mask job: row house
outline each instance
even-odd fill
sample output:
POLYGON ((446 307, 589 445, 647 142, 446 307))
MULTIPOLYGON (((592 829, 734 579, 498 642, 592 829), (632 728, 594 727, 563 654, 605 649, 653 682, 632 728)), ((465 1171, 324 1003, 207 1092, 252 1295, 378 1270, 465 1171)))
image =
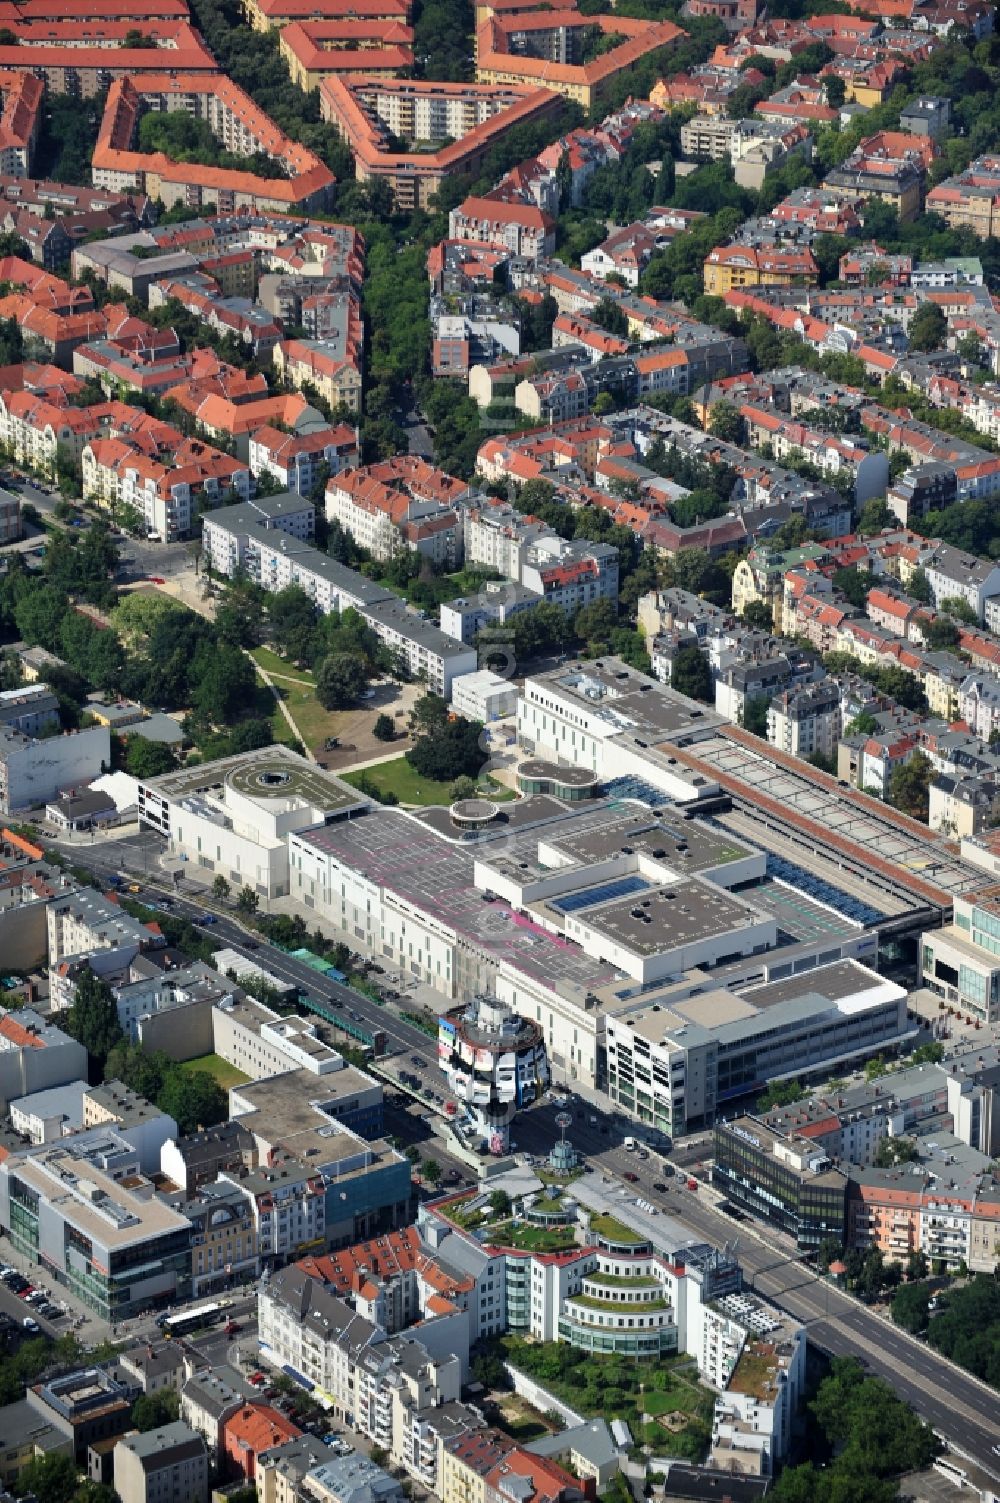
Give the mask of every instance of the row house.
POLYGON ((877 1247, 887 1261, 905 1262, 912 1253, 921 1252, 932 1262, 941 1262, 950 1272, 964 1265, 974 1272, 993 1272, 1000 1247, 1000 1199, 987 1174, 971 1172, 965 1167, 961 1144, 954 1153, 944 1148, 932 1174, 925 1165, 901 1166, 896 1171, 852 1170, 847 1203, 848 1244, 861 1249, 877 1247))
POLYGON ((457 512, 426 501, 416 500, 406 493, 357 476, 360 472, 348 471, 329 483, 326 498, 327 520, 336 521, 362 547, 378 560, 389 560, 407 548, 414 548, 433 562, 455 566, 462 526, 457 512))
POLYGON ((471 197, 451 211, 449 218, 449 238, 504 247, 513 254, 531 260, 555 254, 555 221, 551 216, 532 204, 471 197))
POLYGON ((231 495, 246 501, 251 493, 250 471, 243 463, 206 444, 177 434, 175 445, 155 441, 141 444, 117 437, 97 438, 88 443, 80 456, 85 496, 107 506, 113 511, 118 507, 132 507, 142 520, 146 533, 171 542, 189 534, 200 503, 209 510, 231 495))
POLYGON ((62 405, 29 391, 0 391, 0 444, 15 462, 51 479, 55 478, 57 461, 61 451, 79 461, 87 442, 100 431, 99 410, 62 405))
POLYGON ((285 338, 276 345, 273 352, 274 364, 278 377, 298 389, 315 388, 323 399, 334 409, 342 406, 355 413, 360 410, 362 381, 361 368, 362 330, 359 309, 353 336, 346 341, 306 341, 285 338))
POLYGON ((249 438, 248 455, 251 474, 257 479, 266 474, 284 490, 307 496, 319 482, 357 465, 360 459, 358 428, 343 423, 336 426, 324 425, 301 432, 287 432, 268 425, 256 429, 249 438))

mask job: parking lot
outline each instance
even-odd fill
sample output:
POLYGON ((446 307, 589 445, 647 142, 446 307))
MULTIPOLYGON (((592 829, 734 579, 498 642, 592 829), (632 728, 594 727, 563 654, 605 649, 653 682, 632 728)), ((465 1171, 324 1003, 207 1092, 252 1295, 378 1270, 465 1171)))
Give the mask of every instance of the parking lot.
POLYGON ((1 1264, 0 1269, 0 1309, 31 1335, 43 1333, 55 1337, 73 1332, 79 1328, 80 1318, 74 1314, 70 1305, 46 1283, 32 1281, 8 1264, 1 1264))

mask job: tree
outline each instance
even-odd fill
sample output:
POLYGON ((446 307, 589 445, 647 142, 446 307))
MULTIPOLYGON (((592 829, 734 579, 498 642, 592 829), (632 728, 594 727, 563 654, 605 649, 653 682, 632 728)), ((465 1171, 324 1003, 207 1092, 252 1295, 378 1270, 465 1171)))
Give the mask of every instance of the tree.
POLYGON ((384 742, 392 741, 395 736, 395 727, 393 719, 388 714, 380 713, 376 718, 372 731, 373 737, 377 740, 384 742))
POLYGON ((177 1066, 169 1071, 156 1102, 160 1109, 175 1120, 182 1134, 191 1134, 226 1120, 228 1116, 228 1096, 213 1077, 205 1071, 187 1071, 177 1066))
POLYGON ((933 651, 942 651, 954 647, 960 641, 960 631, 954 620, 947 616, 941 616, 925 624, 921 623, 924 639, 927 647, 933 651))
POLYGON ((893 523, 894 518, 885 500, 880 497, 874 497, 865 503, 860 512, 857 524, 857 531, 863 536, 874 536, 893 523))
POLYGON ((509 1216, 511 1212, 511 1202, 509 1194, 503 1190, 495 1190, 490 1194, 489 1201, 490 1209, 494 1217, 500 1217, 509 1216))
POLYGON ((929 301, 923 303, 909 323, 909 346, 911 351, 929 352, 943 348, 947 337, 948 327, 946 316, 938 304, 929 301))
POLYGON ((267 616, 274 645, 281 655, 293 661, 311 661, 317 622, 316 608, 301 586, 292 585, 270 596, 267 602, 267 616))
POLYGON ((928 1272, 928 1261, 925 1254, 918 1250, 911 1253, 907 1262, 906 1273, 908 1280, 914 1282, 926 1279, 928 1272))
POLYGON ((216 900, 221 902, 227 900, 231 893, 231 887, 229 881, 220 873, 215 876, 212 886, 212 893, 216 900))
POLYGON ((134 1403, 132 1411, 132 1422, 137 1430, 144 1433, 177 1420, 179 1416, 179 1392, 173 1388, 167 1388, 148 1394, 141 1395, 134 1403))
POLYGON ((462 776, 477 778, 486 760, 480 742, 483 727, 481 723, 457 719, 445 723, 436 734, 420 736, 413 747, 406 753, 406 759, 417 772, 428 778, 449 783, 462 776))
POLYGON ((256 912, 259 906, 259 896, 250 886, 246 885, 241 888, 236 901, 237 910, 244 915, 250 915, 256 912))
POLYGON ((132 776, 142 781, 155 777, 172 770, 176 765, 173 753, 166 743, 153 741, 140 735, 136 734, 126 736, 125 770, 132 776))
POLYGON ((917 1145, 913 1139, 886 1135, 880 1141, 875 1152, 874 1163, 877 1168, 890 1168, 900 1163, 916 1161, 919 1157, 917 1145))
POLYGON ((628 336, 628 320, 626 314, 617 301, 609 296, 603 296, 590 313, 589 317, 591 321, 610 334, 624 338, 628 336))
POLYGON ((801 1099, 806 1093, 801 1083, 797 1080, 771 1082, 766 1091, 758 1098, 755 1110, 759 1113, 765 1112, 773 1108, 787 1106, 801 1099))
POLYGON ((927 823, 929 808, 929 787, 933 774, 933 767, 928 757, 922 751, 916 751, 908 761, 894 768, 889 782, 889 800, 895 808, 915 819, 927 823))
POLYGON ((867 579, 856 567, 851 566, 836 569, 831 579, 835 588, 840 591, 851 604, 860 610, 865 610, 869 586, 867 579))
POLYGON ((66 1031, 86 1048, 94 1068, 101 1076, 108 1054, 123 1038, 116 1002, 108 985, 97 977, 90 967, 85 966, 77 982, 74 1000, 66 1015, 64 1025, 66 1031))
POLYGON ((741 719, 742 726, 754 735, 766 739, 769 706, 770 702, 767 694, 745 697, 741 719))
POLYGON ((826 76, 823 80, 827 103, 830 108, 838 109, 844 104, 846 96, 846 86, 844 80, 834 73, 826 76))
POLYGON ((365 688, 368 679, 367 666, 363 656, 355 652, 339 652, 324 658, 320 664, 316 676, 316 696, 322 706, 328 710, 342 708, 357 700, 365 688))
POLYGON ((932 590, 925 570, 921 567, 917 567, 911 572, 907 585, 907 591, 912 598, 920 603, 928 605, 932 603, 932 590))
POLYGON ((846 725, 844 733, 846 739, 857 735, 872 736, 879 730, 879 723, 875 716, 862 710, 846 725))
POLYGON ((438 1183, 441 1177, 441 1169, 439 1163, 435 1160, 427 1158, 422 1161, 420 1167, 421 1178, 429 1184, 434 1185, 438 1183))
POLYGON ((448 722, 450 714, 448 701, 431 691, 416 699, 410 713, 408 725, 410 734, 416 737, 437 734, 448 722))
POLYGON ((833 1261, 840 1259, 843 1249, 840 1240, 834 1236, 828 1236, 821 1241, 817 1253, 818 1266, 826 1272, 833 1261))
POLYGON ((891 1309, 892 1321, 912 1334, 920 1334, 926 1331, 929 1319, 929 1290, 927 1284, 920 1282, 914 1282, 900 1286, 894 1293, 891 1309))
POLYGON ((752 600, 743 608, 742 617, 744 624, 753 629, 768 632, 773 631, 773 610, 765 601, 752 600))
POLYGON ((40 1503, 71 1503, 78 1486, 77 1466, 73 1457, 61 1453, 49 1453, 33 1460, 21 1471, 17 1479, 17 1489, 19 1493, 32 1495, 40 1503))
POLYGON ((975 611, 964 597, 958 596, 950 596, 943 599, 940 603, 940 609, 956 620, 965 624, 973 626, 978 625, 978 617, 975 611))
POLYGON ((714 404, 709 415, 709 431, 724 442, 738 445, 743 441, 745 430, 745 423, 737 407, 729 401, 723 400, 714 404))
POLYGON ((673 661, 670 680, 671 685, 677 692, 705 702, 710 702, 713 697, 713 681, 707 658, 697 646, 691 645, 680 649, 673 661))
POLYGON ((452 784, 449 793, 451 799, 456 801, 476 797, 478 785, 473 778, 463 775, 452 784))

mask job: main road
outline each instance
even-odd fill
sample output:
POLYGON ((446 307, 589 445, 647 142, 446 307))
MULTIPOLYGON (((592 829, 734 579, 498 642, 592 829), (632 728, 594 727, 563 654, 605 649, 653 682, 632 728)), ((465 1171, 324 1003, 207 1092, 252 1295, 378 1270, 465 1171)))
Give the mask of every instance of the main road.
POLYGON ((199 925, 207 938, 218 939, 218 948, 233 947, 255 964, 355 1022, 385 1034, 387 1053, 417 1054, 423 1059, 436 1052, 436 1041, 384 1005, 312 968, 301 960, 260 940, 206 895, 194 895, 173 884, 169 876, 157 867, 156 859, 163 843, 153 834, 84 846, 60 847, 74 864, 92 871, 96 877, 109 882, 124 875, 134 880, 143 889, 134 898, 199 925))
MULTIPOLYGON (((805 1325, 810 1341, 829 1354, 858 1357, 873 1374, 883 1377, 940 1435, 993 1472, 1000 1472, 994 1447, 1000 1446, 1000 1396, 917 1339, 891 1324, 889 1319, 850 1297, 799 1259, 791 1242, 769 1228, 734 1222, 702 1187, 697 1191, 687 1190, 683 1176, 665 1177, 660 1156, 652 1151, 645 1161, 622 1148, 622 1126, 610 1116, 573 1102, 573 1124, 566 1134, 594 1166, 621 1180, 625 1172, 638 1174, 638 1182, 627 1187, 689 1230, 694 1237, 717 1246, 738 1241, 738 1254, 748 1285, 805 1325), (654 1183, 666 1184, 666 1190, 653 1190, 654 1183)), ((544 1107, 519 1116, 515 1129, 519 1148, 545 1154, 559 1134, 552 1108, 544 1107)))

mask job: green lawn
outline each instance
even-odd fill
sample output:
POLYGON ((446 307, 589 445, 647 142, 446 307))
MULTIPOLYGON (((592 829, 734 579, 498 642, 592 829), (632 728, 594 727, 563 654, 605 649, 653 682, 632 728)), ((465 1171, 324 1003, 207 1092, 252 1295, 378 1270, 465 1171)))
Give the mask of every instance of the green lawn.
POLYGON ((212 1075, 221 1088, 227 1090, 232 1086, 246 1083, 250 1078, 216 1054, 212 1053, 182 1062, 179 1068, 191 1072, 202 1072, 212 1075))
POLYGON ((639 1276, 632 1278, 625 1276, 608 1274, 601 1271, 586 1275, 589 1282, 613 1288, 622 1287, 644 1289, 659 1288, 659 1281, 651 1277, 639 1276))
POLYGON ((646 1391, 642 1396, 642 1411, 652 1418, 680 1410, 693 1414, 704 1397, 704 1392, 676 1376, 668 1392, 654 1392, 646 1391))
POLYGON ((305 668, 297 668, 294 664, 283 659, 271 649, 264 647, 258 647, 252 650, 252 657, 266 672, 300 680, 310 685, 314 685, 315 681, 312 672, 305 668))
MULTIPOLYGON (((402 755, 385 762, 352 772, 341 774, 345 781, 357 787, 359 779, 368 779, 382 792, 394 792, 401 804, 424 806, 451 804, 451 783, 427 778, 420 775, 402 755)), ((496 801, 507 801, 515 796, 511 790, 491 782, 480 785, 482 795, 496 801)), ((289 701, 293 716, 299 721, 296 711, 289 701)))
POLYGON ((257 684, 262 692, 268 696, 269 707, 268 712, 268 719, 271 723, 271 732, 275 740, 283 742, 286 747, 296 740, 292 732, 292 728, 278 707, 278 702, 261 677, 257 674, 257 684))
POLYGON ((315 748, 328 737, 339 733, 335 712, 326 711, 319 703, 311 686, 297 684, 276 679, 275 685, 300 732, 301 740, 308 745, 315 748))
POLYGON ((510 1221, 487 1227, 484 1233, 484 1239, 488 1243, 541 1253, 553 1253, 565 1251, 577 1245, 573 1226, 550 1228, 535 1227, 522 1223, 516 1227, 510 1221))
POLYGON ((647 1239, 638 1232, 630 1228, 609 1214, 598 1214, 591 1217, 591 1230, 598 1235, 615 1242, 638 1244, 644 1243, 647 1239))
POLYGON ((667 1300, 660 1298, 643 1301, 617 1301, 612 1298, 598 1298, 590 1295, 576 1294, 571 1297, 573 1302, 582 1305, 587 1308, 618 1313, 627 1312, 663 1311, 669 1308, 667 1300))

